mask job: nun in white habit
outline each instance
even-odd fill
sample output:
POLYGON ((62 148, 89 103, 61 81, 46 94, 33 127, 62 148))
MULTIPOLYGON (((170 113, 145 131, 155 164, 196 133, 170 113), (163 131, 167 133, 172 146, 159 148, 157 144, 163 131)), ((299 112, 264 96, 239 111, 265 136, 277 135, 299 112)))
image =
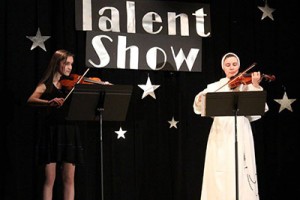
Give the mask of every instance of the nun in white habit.
MULTIPOLYGON (((201 194, 201 200, 236 200, 236 194, 235 147, 235 116, 221 116, 219 117, 215 117, 214 116, 207 143, 201 194)), ((253 136, 250 122, 257 120, 262 116, 237 116, 237 133, 238 155, 238 177, 239 189, 238 187, 239 200, 259 200, 258 184, 253 136)), ((207 92, 219 92, 242 91, 261 91, 264 89, 260 86, 261 76, 260 72, 251 72, 252 80, 250 84, 240 84, 237 88, 233 89, 227 84, 231 79, 233 77, 239 74, 240 64, 239 58, 235 53, 229 52, 222 57, 221 64, 222 68, 226 76, 218 81, 208 85, 206 88, 195 96, 193 107, 195 113, 201 115, 202 109, 202 104, 201 100, 207 92)), ((268 110, 267 103, 264 111, 268 110)))

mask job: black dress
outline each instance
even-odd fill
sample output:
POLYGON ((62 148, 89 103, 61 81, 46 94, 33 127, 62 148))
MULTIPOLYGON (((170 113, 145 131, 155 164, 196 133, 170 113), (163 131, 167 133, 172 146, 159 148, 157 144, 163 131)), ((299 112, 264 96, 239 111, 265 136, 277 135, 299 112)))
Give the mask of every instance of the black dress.
MULTIPOLYGON (((68 111, 69 104, 68 99, 62 107, 58 108, 52 107, 47 107, 39 109, 39 119, 40 119, 37 145, 36 146, 37 162, 41 164, 45 164, 53 162, 60 163, 64 163, 64 162, 76 164, 82 164, 84 161, 83 150, 80 133, 80 128, 77 122, 65 120, 66 115, 68 111)), ((63 90, 58 90, 51 82, 50 84, 46 84, 46 90, 41 98, 49 100, 55 97, 65 97, 67 93, 63 90)))

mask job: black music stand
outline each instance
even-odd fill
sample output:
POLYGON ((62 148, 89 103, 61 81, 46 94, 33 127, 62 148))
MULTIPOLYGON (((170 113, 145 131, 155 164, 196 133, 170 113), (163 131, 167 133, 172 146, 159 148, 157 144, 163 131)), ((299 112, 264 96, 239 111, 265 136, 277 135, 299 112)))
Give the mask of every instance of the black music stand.
POLYGON ((263 115, 265 111, 266 93, 265 91, 247 91, 245 92, 239 91, 235 92, 219 92, 207 93, 205 96, 205 116, 212 116, 210 117, 219 116, 235 116, 235 150, 236 184, 236 199, 239 200, 239 191, 238 168, 238 151, 237 128, 237 116, 263 115))
POLYGON ((125 121, 130 100, 132 91, 132 86, 126 85, 110 85, 88 84, 77 84, 74 89, 70 105, 68 114, 66 118, 67 120, 82 121, 99 121, 100 144, 101 164, 101 192, 102 200, 104 200, 103 167, 103 155, 102 124, 103 120, 106 121, 125 121))

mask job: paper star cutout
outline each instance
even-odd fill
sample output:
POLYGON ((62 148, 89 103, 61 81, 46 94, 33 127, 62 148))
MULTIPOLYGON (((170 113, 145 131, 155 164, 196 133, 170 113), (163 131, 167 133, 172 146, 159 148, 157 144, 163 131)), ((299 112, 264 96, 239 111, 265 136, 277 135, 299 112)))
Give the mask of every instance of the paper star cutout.
POLYGON ((267 3, 267 2, 266 0, 264 7, 258 6, 258 7, 263 13, 261 20, 262 20, 267 17, 268 17, 274 21, 274 19, 272 13, 276 10, 274 9, 269 7, 267 3))
POLYGON ((172 128, 173 127, 177 129, 177 123, 180 121, 175 121, 174 117, 173 116, 171 121, 168 121, 170 125, 169 129, 170 128, 172 128))
POLYGON ((273 100, 280 104, 279 114, 282 110, 286 109, 291 110, 289 111, 293 112, 291 105, 295 100, 296 102, 296 99, 288 99, 288 97, 286 93, 287 92, 285 92, 282 99, 275 99, 273 100))
POLYGON ((115 131, 115 134, 116 132, 118 136, 117 139, 121 138, 121 137, 125 139, 125 133, 128 131, 122 130, 122 127, 120 127, 119 131, 115 131))
POLYGON ((46 50, 44 43, 44 42, 50 38, 50 36, 42 36, 39 27, 36 34, 36 36, 25 36, 29 39, 33 42, 33 43, 30 50, 32 50, 36 48, 37 47, 39 47, 42 48, 45 52, 46 50))
POLYGON ((161 85, 152 85, 150 78, 148 77, 146 85, 138 85, 140 88, 144 90, 142 97, 142 99, 149 95, 153 97, 155 100, 156 98, 154 91, 161 85))

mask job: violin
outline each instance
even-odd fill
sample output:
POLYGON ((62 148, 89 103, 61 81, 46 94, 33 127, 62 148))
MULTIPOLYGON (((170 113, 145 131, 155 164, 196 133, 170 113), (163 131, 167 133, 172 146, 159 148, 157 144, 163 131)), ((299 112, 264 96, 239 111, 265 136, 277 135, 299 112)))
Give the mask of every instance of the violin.
POLYGON ((72 90, 76 84, 106 84, 100 78, 96 77, 82 77, 81 75, 75 74, 70 74, 70 76, 68 76, 68 78, 60 80, 62 87, 68 90, 72 90))
POLYGON ((107 81, 103 82, 100 78, 96 77, 85 77, 85 76, 90 69, 89 67, 84 73, 83 75, 74 74, 70 74, 70 76, 66 79, 59 80, 63 88, 65 88, 70 91, 69 92, 66 96, 64 100, 66 101, 66 99, 70 96, 74 89, 76 84, 93 84, 110 85, 114 85, 107 81))
MULTIPOLYGON (((231 89, 234 89, 242 84, 245 85, 252 83, 252 78, 251 73, 243 73, 245 74, 240 74, 237 76, 232 77, 228 84, 231 89)), ((270 82, 275 80, 275 76, 273 75, 262 74, 261 76, 261 80, 264 79, 270 82)))

